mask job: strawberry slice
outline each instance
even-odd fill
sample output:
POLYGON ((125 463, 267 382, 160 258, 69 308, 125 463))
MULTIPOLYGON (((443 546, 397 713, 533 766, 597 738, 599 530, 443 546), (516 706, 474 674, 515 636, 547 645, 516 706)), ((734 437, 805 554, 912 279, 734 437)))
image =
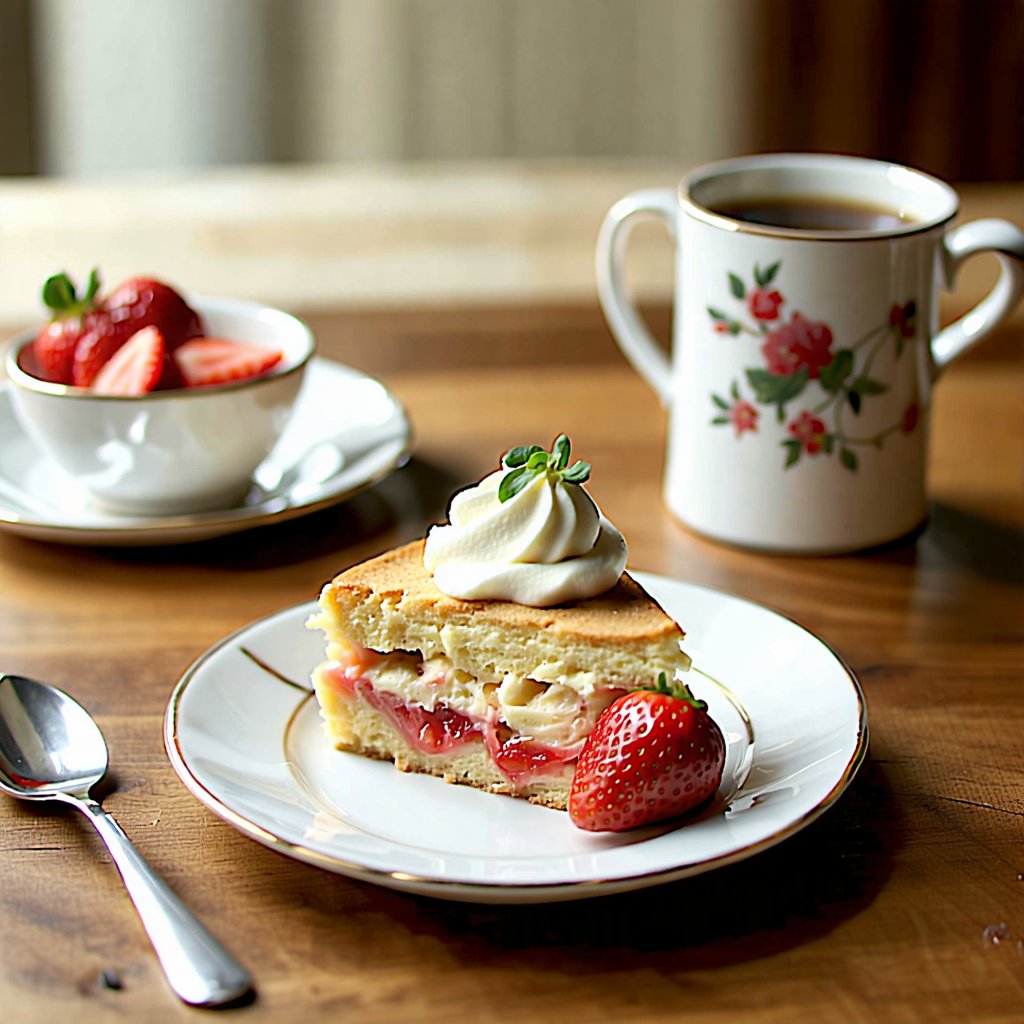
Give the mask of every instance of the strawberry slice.
POLYGON ((161 332, 154 327, 146 327, 136 333, 115 352, 99 370, 92 383, 92 390, 98 394, 126 396, 147 394, 155 388, 163 371, 166 353, 165 343, 161 332))
POLYGON ((135 332, 125 333, 123 329, 115 329, 113 325, 106 322, 81 334, 73 353, 71 381, 75 386, 88 388, 93 385, 100 371, 135 332))
POLYGON ((178 365, 186 386, 193 387, 207 386, 245 379, 261 375, 279 363, 284 356, 279 350, 269 349, 258 345, 219 338, 201 337, 186 341, 174 350, 173 356, 178 365))

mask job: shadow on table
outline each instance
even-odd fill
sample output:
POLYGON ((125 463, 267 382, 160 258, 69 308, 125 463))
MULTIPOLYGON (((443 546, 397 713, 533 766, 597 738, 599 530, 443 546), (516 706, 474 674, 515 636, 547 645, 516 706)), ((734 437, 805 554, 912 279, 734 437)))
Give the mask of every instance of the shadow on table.
POLYGON ((64 553, 58 564, 64 567, 66 558, 145 566, 196 566, 252 572, 296 564, 347 549, 352 563, 422 534, 429 523, 443 521, 451 494, 462 484, 446 469, 413 457, 405 467, 344 502, 303 516, 204 541, 160 546, 74 546, 28 543, 23 552, 30 558, 53 551, 64 553))
POLYGON ((969 570, 985 579, 1012 584, 1024 584, 1024 533, 1011 526, 990 520, 963 509, 940 502, 931 502, 928 524, 909 537, 864 553, 859 557, 896 564, 924 564, 939 568, 950 566, 969 570))
POLYGON ((451 494, 460 484, 446 470, 413 457, 404 468, 345 502, 309 515, 245 532, 182 547, 150 550, 146 555, 180 564, 218 565, 233 569, 263 570, 308 560, 319 555, 345 549, 353 549, 353 563, 422 534, 429 523, 443 520, 451 494))
POLYGON ((874 899, 892 870, 893 842, 899 834, 887 782, 879 765, 869 760, 840 803, 807 830, 747 861, 679 882, 631 893, 578 902, 503 908, 419 901, 417 924, 440 923, 434 934, 453 944, 465 944, 465 955, 524 959, 537 968, 536 947, 557 948, 553 967, 582 972, 604 972, 613 961, 619 970, 644 964, 657 969, 699 969, 776 954, 788 946, 805 943, 858 913, 874 899))
MULTIPOLYGON (((904 831, 882 767, 869 759, 846 795, 816 823, 777 846, 746 861, 695 877, 626 894, 562 903, 507 906, 464 904, 408 895, 357 883, 365 902, 359 911, 387 917, 399 931, 443 945, 451 959, 479 967, 525 968, 576 974, 598 974, 646 968, 661 972, 705 969, 774 955, 822 936, 864 910, 886 884, 904 831)), ((326 879, 316 886, 318 914, 337 920, 331 902, 345 898, 337 892, 337 883, 326 879)), ((343 938, 336 947, 319 950, 324 963, 337 955, 342 970, 346 955, 343 938)), ((281 897, 310 905, 310 894, 281 892, 281 897)))

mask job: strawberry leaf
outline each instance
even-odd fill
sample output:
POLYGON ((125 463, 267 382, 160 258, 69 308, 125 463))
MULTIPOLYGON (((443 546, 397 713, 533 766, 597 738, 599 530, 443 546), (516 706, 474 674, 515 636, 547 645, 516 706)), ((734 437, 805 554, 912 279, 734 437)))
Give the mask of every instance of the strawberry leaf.
POLYGON ((653 685, 642 685, 639 689, 671 696, 691 704, 697 710, 707 710, 707 703, 694 697, 688 687, 679 678, 674 678, 670 684, 667 680, 666 673, 662 671, 653 685))
POLYGON ((42 291, 42 299, 47 308, 57 315, 63 314, 73 310, 76 304, 76 297, 74 285, 66 273, 61 272, 50 277, 45 281, 42 291))
POLYGON ((85 293, 82 300, 85 305, 90 305, 98 293, 100 286, 100 280, 98 268, 95 267, 90 270, 85 293))

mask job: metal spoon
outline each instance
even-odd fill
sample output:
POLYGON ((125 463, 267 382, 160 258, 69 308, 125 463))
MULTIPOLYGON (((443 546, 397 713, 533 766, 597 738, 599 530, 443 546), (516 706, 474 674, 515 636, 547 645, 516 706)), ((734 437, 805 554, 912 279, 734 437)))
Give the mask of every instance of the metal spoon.
POLYGON ((21 676, 4 674, 0 679, 0 791, 22 799, 53 799, 74 805, 94 824, 115 862, 172 989, 186 1003, 199 1006, 215 1006, 240 999, 252 990, 252 979, 246 970, 213 938, 141 856, 118 825, 88 793, 108 770, 108 752, 102 733, 87 711, 63 691, 21 676))

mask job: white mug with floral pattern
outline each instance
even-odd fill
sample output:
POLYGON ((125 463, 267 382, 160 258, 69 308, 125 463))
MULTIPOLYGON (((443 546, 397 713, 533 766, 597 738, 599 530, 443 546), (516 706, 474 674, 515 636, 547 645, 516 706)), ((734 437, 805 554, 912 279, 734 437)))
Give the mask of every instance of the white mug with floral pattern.
POLYGON ((953 188, 928 174, 880 161, 825 154, 771 154, 729 160, 694 170, 674 189, 650 189, 629 194, 611 207, 599 235, 596 263, 599 296, 611 330, 624 353, 669 410, 664 497, 669 510, 684 524, 713 539, 763 550, 807 553, 852 551, 900 538, 924 522, 928 413, 934 383, 941 370, 1004 320, 1024 292, 1024 233, 1004 220, 981 220, 950 229, 959 201, 953 188), (672 359, 653 340, 630 299, 622 279, 625 243, 635 215, 660 215, 677 242, 672 359), (867 207, 890 212, 888 225, 841 229, 777 227, 726 213, 754 201, 867 207), (982 250, 997 253, 1002 271, 993 291, 958 322, 938 329, 938 289, 951 287, 961 262, 982 250))

